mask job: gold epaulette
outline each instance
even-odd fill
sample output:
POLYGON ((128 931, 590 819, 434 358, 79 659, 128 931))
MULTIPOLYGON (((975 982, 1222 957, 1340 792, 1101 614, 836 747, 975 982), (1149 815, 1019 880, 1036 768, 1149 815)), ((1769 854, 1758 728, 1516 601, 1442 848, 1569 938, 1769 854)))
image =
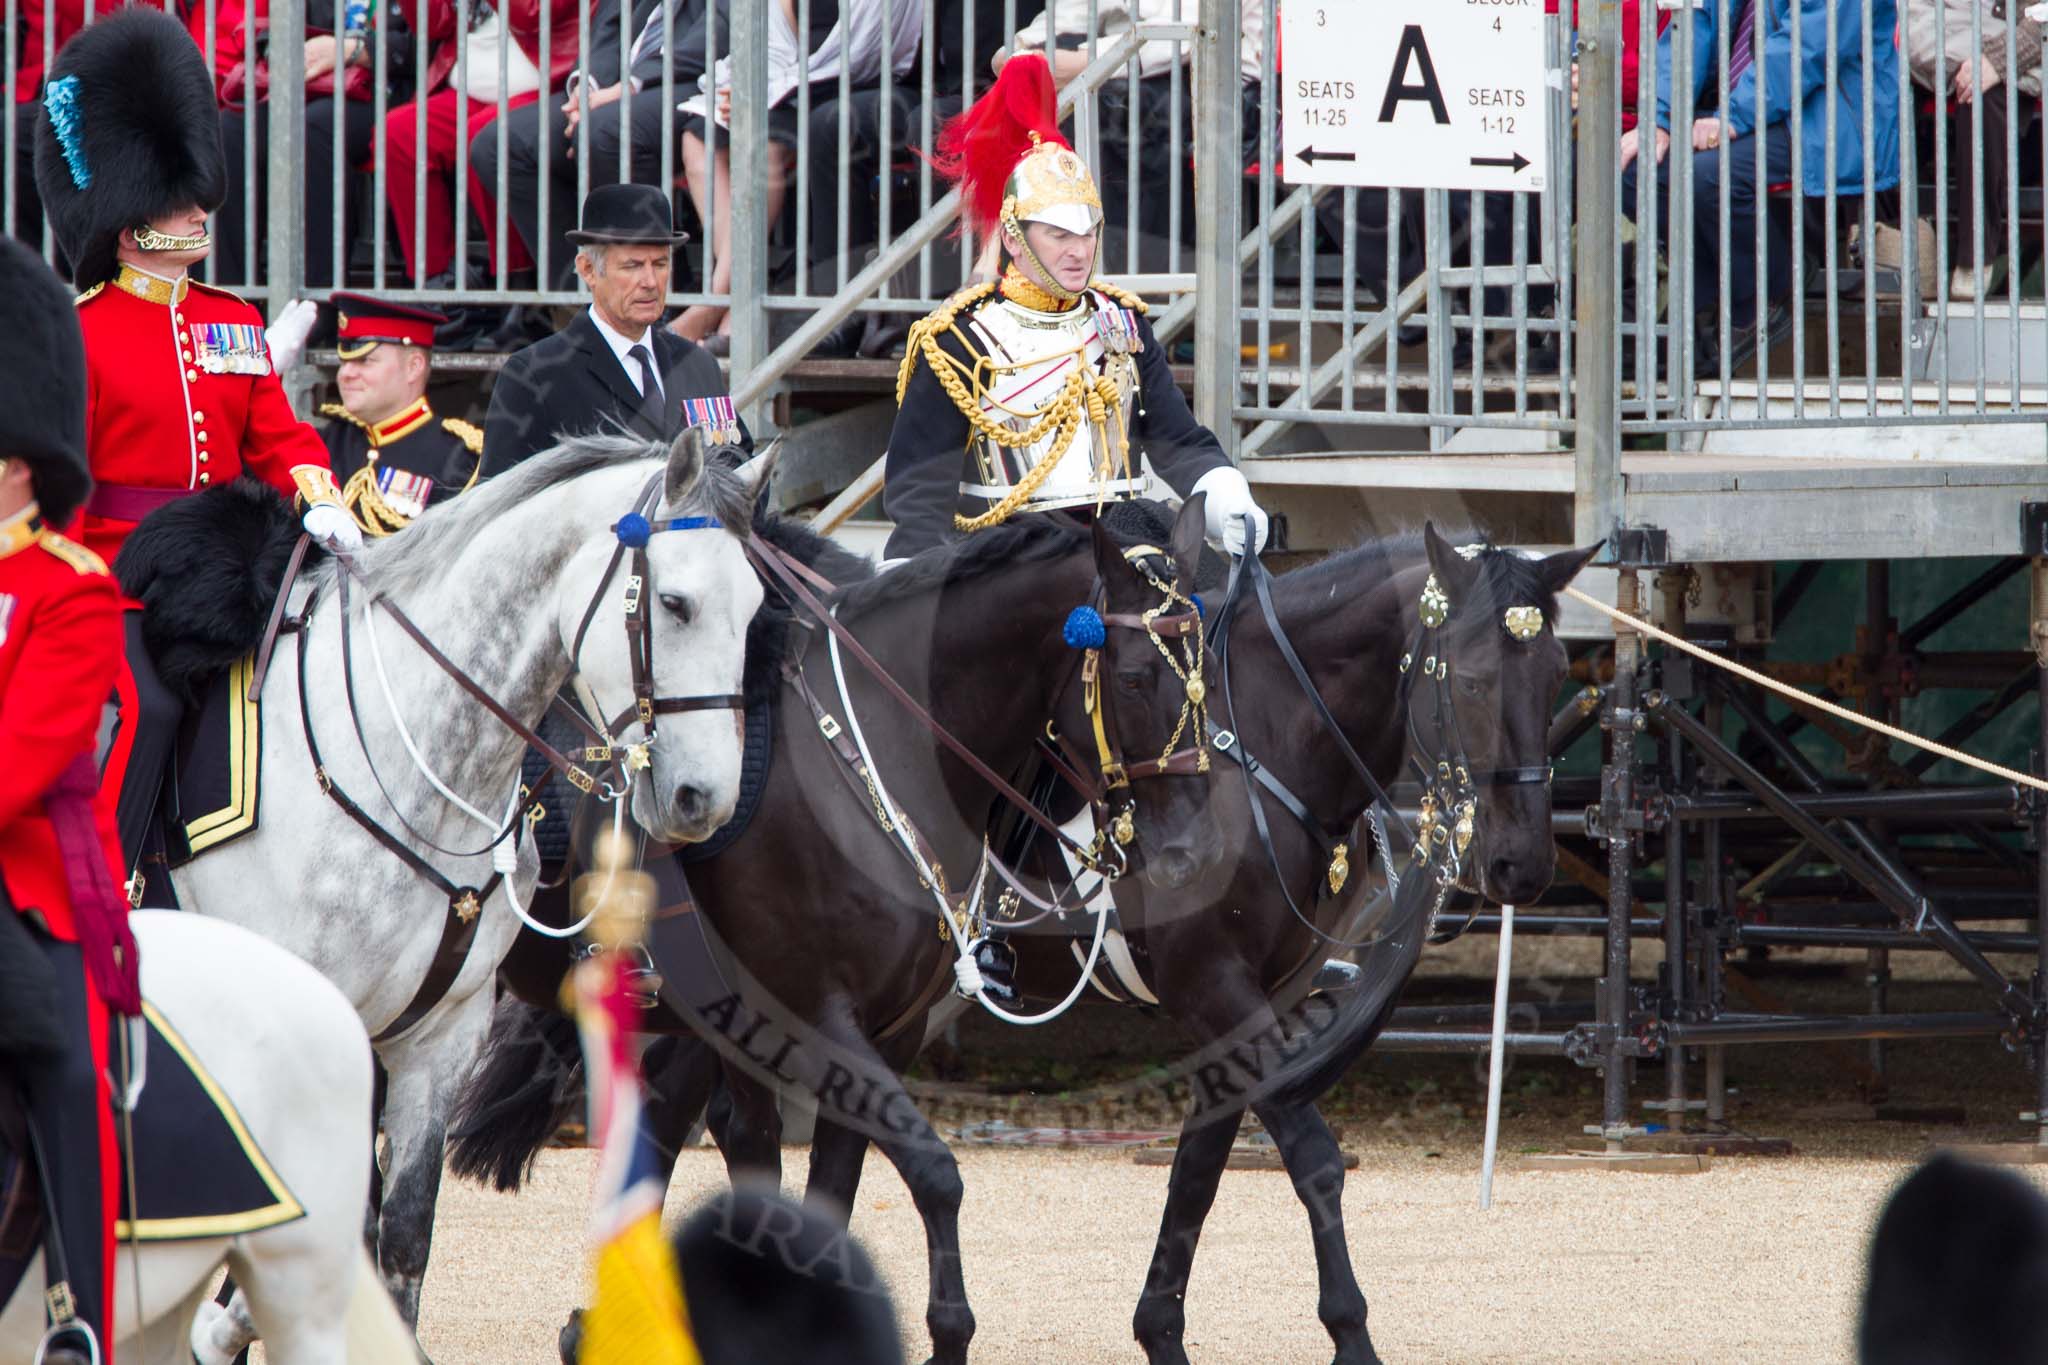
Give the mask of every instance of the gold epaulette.
POLYGON ((1108 296, 1124 307, 1142 314, 1149 312, 1149 305, 1138 295, 1128 290, 1099 278, 1092 281, 1090 287, 1108 296))
POLYGON ((105 576, 108 572, 107 563, 95 552, 46 527, 38 532, 37 539, 42 548, 81 575, 94 575, 105 576))
POLYGON ((189 287, 232 300, 255 311, 256 306, 232 290, 188 276, 189 287))
POLYGON ((484 433, 481 429, 465 420, 453 418, 444 418, 441 423, 443 429, 460 440, 471 454, 480 455, 483 448, 484 433))
POLYGON ((900 366, 895 398, 900 406, 915 368, 916 358, 928 347, 935 347, 939 335, 953 330, 960 312, 994 293, 997 284, 991 280, 962 289, 951 296, 933 312, 912 325, 906 338, 906 351, 900 366))
POLYGON ((76 306, 82 306, 100 294, 107 286, 107 281, 102 281, 77 295, 74 301, 76 306))
POLYGON ((337 403, 323 403, 319 409, 319 415, 343 420, 359 428, 366 428, 366 424, 350 412, 344 405, 337 403))

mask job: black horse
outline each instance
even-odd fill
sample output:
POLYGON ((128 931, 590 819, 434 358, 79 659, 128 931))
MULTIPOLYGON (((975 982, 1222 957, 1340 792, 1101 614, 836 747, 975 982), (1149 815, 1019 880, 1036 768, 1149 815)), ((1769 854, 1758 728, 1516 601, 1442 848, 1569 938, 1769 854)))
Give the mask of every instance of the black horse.
MULTIPOLYGON (((1133 962, 1161 1007, 1187 1027, 1200 1046, 1177 1070, 1188 1110, 1160 1234, 1133 1327, 1151 1362, 1185 1361, 1183 1302, 1196 1241, 1243 1113, 1256 1112, 1274 1139, 1309 1215, 1319 1274, 1319 1314, 1336 1342, 1339 1365, 1375 1360, 1341 1225, 1342 1157, 1313 1103, 1375 1037, 1415 962, 1448 874, 1499 901, 1529 901, 1549 883, 1553 869, 1545 737, 1566 659, 1553 631, 1556 593, 1594 553, 1576 550, 1538 561, 1490 548, 1466 556, 1431 532, 1374 542, 1272 581, 1270 614, 1233 593, 1227 700, 1210 693, 1220 726, 1204 790, 1214 826, 1230 840, 1199 851, 1193 866, 1208 875, 1126 878, 1114 884, 1117 908, 1133 962), (1408 865, 1401 896, 1370 897, 1370 878, 1347 870, 1371 859, 1370 784, 1388 786, 1411 753, 1444 794, 1424 860, 1399 841, 1394 854, 1408 865), (1365 979, 1336 1005, 1308 994, 1308 978, 1333 948, 1357 945, 1365 979), (1269 621, 1298 656, 1314 697, 1294 677, 1269 621), (1253 811, 1245 755, 1264 770, 1253 811)), ((673 1142, 688 1131, 717 1072, 709 1047, 680 1038, 649 1053, 651 1080, 665 1098, 655 1118, 673 1142)), ((473 1097, 547 1089, 535 1061, 545 1050, 526 1021, 495 1030, 491 1064, 473 1097)), ((1022 936, 1025 987, 1038 998, 1060 995, 1074 980, 1071 930, 1048 918, 1044 936, 1022 936)), ((810 1188, 848 1206, 866 1139, 821 1123, 810 1188)), ((502 1126, 457 1144, 458 1165, 512 1179, 546 1131, 527 1114, 528 1142, 502 1126)), ((737 1093, 733 1121, 716 1125, 735 1169, 752 1165, 761 1140, 737 1093)), ((898 1035, 886 1055, 899 1066, 916 1047, 916 1037, 898 1035)), ((784 960, 782 977, 819 967, 784 960)), ((831 915, 823 903, 803 912, 811 923, 831 915)), ((844 982, 860 963, 826 969, 844 982)))
MULTIPOLYGON (((1423 534, 1377 541, 1271 580, 1270 614, 1235 592, 1222 673, 1230 696, 1218 710, 1237 758, 1217 763, 1209 776, 1211 813, 1235 838, 1226 867, 1193 890, 1162 898, 1151 886, 1117 885, 1117 906, 1145 985, 1200 1045, 1182 1070, 1188 1106, 1153 1257, 1133 1324, 1151 1365, 1184 1362, 1184 1305, 1195 1248, 1244 1112, 1255 1113, 1275 1143, 1309 1218, 1318 1274, 1318 1314, 1335 1343, 1338 1365, 1377 1361, 1366 1327, 1367 1304, 1352 1272, 1342 1218, 1343 1156, 1314 1104, 1377 1036, 1418 959, 1434 913, 1452 882, 1501 903, 1526 903, 1545 890, 1555 873, 1546 734, 1568 660, 1554 633, 1556 596, 1596 551, 1568 551, 1538 560, 1490 547, 1460 552, 1427 527, 1423 534), (1372 788, 1350 755, 1385 789, 1409 759, 1426 784, 1425 855, 1412 855, 1396 821, 1371 829, 1372 788), (1310 976, 1331 951, 1355 951, 1363 979, 1331 1005, 1308 993, 1310 976), (1358 871, 1384 842, 1404 871, 1399 896, 1378 894, 1358 871), (1288 665, 1281 641, 1298 657, 1313 697, 1288 665)), ((1048 989, 1073 971, 1071 953, 1026 952, 1024 985, 1048 989)))
MULTIPOLYGON (((780 1178, 778 1088, 807 1090, 821 1105, 808 1191, 846 1216, 870 1140, 895 1164, 929 1230, 928 1324, 937 1360, 963 1362, 973 1326, 962 1277, 956 1220, 963 1189, 952 1157, 897 1078, 924 1040, 926 1015, 956 982, 952 937, 999 899, 999 874, 980 872, 990 824, 1004 803, 986 777, 945 747, 820 625, 797 621, 778 674, 773 755, 744 835, 687 868, 688 887, 663 901, 694 912, 658 915, 649 938, 672 1028, 686 1022, 719 1048, 699 1046, 656 1083, 651 1122, 684 1133, 703 1108, 722 1061, 732 1114, 721 1135, 735 1175, 780 1178), (895 830, 908 825, 925 867, 914 867, 895 830)), ((1162 546, 1052 518, 1023 517, 838 591, 832 610, 893 680, 930 703, 931 716, 1005 780, 1031 771, 1047 735, 1083 736, 1091 766, 1098 718, 1111 760, 1139 773, 1177 745, 1200 746, 1201 638, 1195 607, 1166 588, 1193 579, 1204 524, 1199 499, 1185 505, 1162 546)), ((1177 879, 1196 875, 1216 847, 1201 776, 1184 762, 1105 793, 1132 838, 1100 838, 1082 854, 1107 869, 1167 867, 1177 879)), ((457 1118, 457 1172, 516 1176, 551 1128, 552 1101, 508 1127, 499 1082, 532 1083, 536 1069, 502 1050, 488 1057, 457 1118)), ((526 999, 552 1000, 567 958, 534 939, 507 964, 507 977, 526 999)))

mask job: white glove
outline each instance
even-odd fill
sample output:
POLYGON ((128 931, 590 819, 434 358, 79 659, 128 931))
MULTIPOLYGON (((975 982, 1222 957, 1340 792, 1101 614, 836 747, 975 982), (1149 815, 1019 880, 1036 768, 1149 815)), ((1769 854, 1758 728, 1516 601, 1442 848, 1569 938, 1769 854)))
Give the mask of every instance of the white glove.
POLYGON ((361 530, 349 512, 341 506, 324 502, 310 505, 303 515, 302 524, 306 533, 332 550, 353 552, 362 549, 364 539, 361 530))
POLYGON ((1247 480, 1237 468, 1226 465, 1210 470, 1196 482, 1190 494, 1206 494, 1205 513, 1207 538, 1235 558, 1246 553, 1243 518, 1247 513, 1253 519, 1255 534, 1253 552, 1263 548, 1268 538, 1269 518, 1253 499, 1247 480))
POLYGON ((273 369, 281 374, 299 363, 307 340, 318 318, 318 306, 313 300, 299 299, 289 304, 282 310, 277 319, 266 328, 265 337, 272 359, 273 369))

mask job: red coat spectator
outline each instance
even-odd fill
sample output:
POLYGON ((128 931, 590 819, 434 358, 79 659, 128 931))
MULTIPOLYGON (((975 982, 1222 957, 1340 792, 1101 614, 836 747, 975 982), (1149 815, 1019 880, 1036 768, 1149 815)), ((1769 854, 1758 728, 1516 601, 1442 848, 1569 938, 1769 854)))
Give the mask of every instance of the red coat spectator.
MULTIPOLYGON (((1621 27, 1623 48, 1621 78, 1621 127, 1624 132, 1637 124, 1636 108, 1641 56, 1640 0, 1621 0, 1621 27)), ((1572 108, 1577 109, 1578 83, 1578 69, 1575 55, 1572 67, 1572 108)), ((1669 18, 1669 13, 1659 8, 1655 17, 1656 31, 1660 36, 1669 18)), ((1559 14, 1559 0, 1546 0, 1546 14, 1559 14)), ((1578 5, 1574 0, 1574 24, 1576 29, 1578 5)), ((1576 54, 1577 46, 1575 42, 1572 50, 1576 54)))
MULTIPOLYGON (((473 8, 460 90, 453 83, 458 54, 457 7, 448 0, 396 0, 409 28, 425 34, 431 49, 414 101, 389 111, 385 124, 386 190, 407 267, 420 283, 451 269, 454 249, 454 176, 458 149, 497 116, 501 92, 509 110, 533 103, 543 88, 557 92, 578 64, 579 5, 590 0, 502 0, 498 8, 482 2, 473 8), (424 242, 418 238, 415 196, 416 169, 424 157, 428 183, 424 242), (547 4, 549 17, 549 51, 540 48, 541 4, 547 4), (421 101, 426 115, 425 146, 420 145, 418 120, 421 101), (466 131, 458 127, 459 111, 467 105, 466 131), (505 89, 498 90, 501 56, 505 69, 505 89)), ((495 215, 486 182, 473 165, 469 174, 470 196, 496 256, 495 215)), ((532 262, 516 233, 504 246, 508 269, 526 269, 532 262)))

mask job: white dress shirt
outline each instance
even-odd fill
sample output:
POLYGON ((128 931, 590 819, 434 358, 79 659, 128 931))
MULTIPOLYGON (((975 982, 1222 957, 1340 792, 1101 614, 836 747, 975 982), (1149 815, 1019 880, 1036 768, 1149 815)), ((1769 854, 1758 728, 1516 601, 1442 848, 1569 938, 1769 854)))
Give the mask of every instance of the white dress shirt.
POLYGON ((639 337, 628 337, 611 327, 592 305, 588 310, 589 317, 599 334, 613 351, 620 365, 637 391, 645 396, 641 366, 628 353, 636 345, 645 347, 648 354, 650 365, 658 369, 659 364, 653 340, 653 328, 649 325, 639 337))

